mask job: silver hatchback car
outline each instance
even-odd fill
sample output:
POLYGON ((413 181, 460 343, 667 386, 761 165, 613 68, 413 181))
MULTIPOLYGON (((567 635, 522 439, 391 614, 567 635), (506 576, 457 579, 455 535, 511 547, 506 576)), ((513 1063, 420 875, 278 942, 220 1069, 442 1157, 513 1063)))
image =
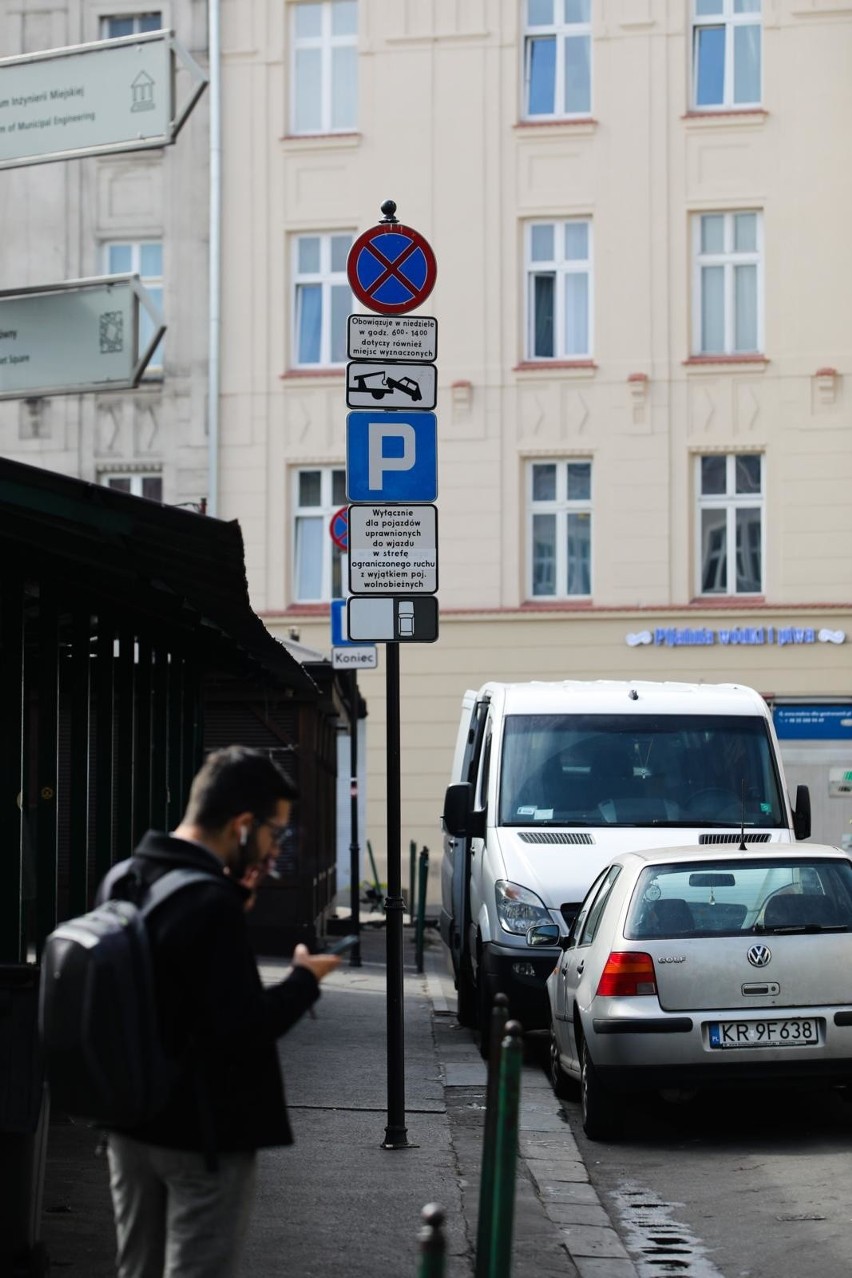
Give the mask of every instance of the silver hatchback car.
MULTIPOLYGON (((551 1018, 550 1073, 556 1095, 567 1095, 579 1084, 584 1130, 591 1139, 617 1139, 625 1105, 631 1091, 680 1091, 763 1082, 828 1086, 852 1083, 852 860, 838 848, 816 845, 741 845, 724 847, 700 846, 645 850, 620 855, 594 880, 568 935, 558 940, 564 951, 547 984, 551 1018)), ((541 924, 529 930, 530 944, 554 944, 556 927, 541 924)))

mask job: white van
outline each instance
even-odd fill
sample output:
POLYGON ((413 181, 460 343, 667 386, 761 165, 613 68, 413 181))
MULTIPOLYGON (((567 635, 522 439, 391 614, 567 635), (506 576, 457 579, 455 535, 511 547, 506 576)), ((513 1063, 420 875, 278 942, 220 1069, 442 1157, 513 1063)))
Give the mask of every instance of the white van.
POLYGON ((458 994, 458 1016, 462 1024, 487 1026, 495 993, 506 992, 511 1013, 528 1031, 547 1026, 546 981, 560 950, 528 946, 526 933, 534 924, 555 922, 565 935, 589 885, 612 856, 631 849, 693 843, 712 844, 788 842, 810 837, 810 797, 806 786, 798 786, 794 808, 787 793, 778 744, 767 705, 757 692, 744 686, 634 681, 568 681, 562 682, 490 683, 464 696, 450 787, 445 796, 440 931, 451 953, 458 994))

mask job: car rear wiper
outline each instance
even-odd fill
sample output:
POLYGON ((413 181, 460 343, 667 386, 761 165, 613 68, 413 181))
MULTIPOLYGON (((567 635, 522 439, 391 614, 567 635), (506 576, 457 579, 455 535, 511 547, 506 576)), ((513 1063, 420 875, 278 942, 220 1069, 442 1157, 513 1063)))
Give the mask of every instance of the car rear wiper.
POLYGON ((772 926, 755 925, 753 931, 756 933, 777 935, 792 934, 815 934, 827 932, 847 932, 850 928, 845 924, 829 925, 815 924, 786 925, 772 926))

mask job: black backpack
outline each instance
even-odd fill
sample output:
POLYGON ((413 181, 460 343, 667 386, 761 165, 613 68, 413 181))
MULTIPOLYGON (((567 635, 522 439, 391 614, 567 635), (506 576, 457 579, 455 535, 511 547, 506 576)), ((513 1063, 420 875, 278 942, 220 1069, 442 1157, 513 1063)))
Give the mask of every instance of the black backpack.
POLYGON ((39 1009, 39 1025, 52 1104, 70 1115, 86 1118, 103 1127, 131 1128, 154 1116, 165 1104, 176 1073, 176 1062, 167 1056, 160 1039, 147 922, 150 913, 176 892, 194 882, 217 882, 211 874, 187 868, 175 868, 146 888, 133 874, 133 862, 127 861, 112 868, 101 891, 110 896, 91 912, 60 924, 47 939, 42 957, 39 1009), (119 899, 124 891, 137 899, 119 899))

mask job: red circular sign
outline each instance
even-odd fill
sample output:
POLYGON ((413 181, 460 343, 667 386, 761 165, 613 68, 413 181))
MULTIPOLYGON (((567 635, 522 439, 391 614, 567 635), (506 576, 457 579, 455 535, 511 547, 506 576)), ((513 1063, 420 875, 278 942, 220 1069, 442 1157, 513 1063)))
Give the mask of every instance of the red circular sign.
POLYGON ((428 242, 414 229, 400 224, 382 223, 369 229, 355 240, 347 258, 347 276, 354 295, 369 309, 385 314, 401 314, 417 308, 429 295, 435 283, 437 268, 435 256, 428 242))
POLYGON ((331 537, 334 542, 341 550, 348 551, 348 507, 344 506, 336 511, 330 520, 329 529, 331 537))

